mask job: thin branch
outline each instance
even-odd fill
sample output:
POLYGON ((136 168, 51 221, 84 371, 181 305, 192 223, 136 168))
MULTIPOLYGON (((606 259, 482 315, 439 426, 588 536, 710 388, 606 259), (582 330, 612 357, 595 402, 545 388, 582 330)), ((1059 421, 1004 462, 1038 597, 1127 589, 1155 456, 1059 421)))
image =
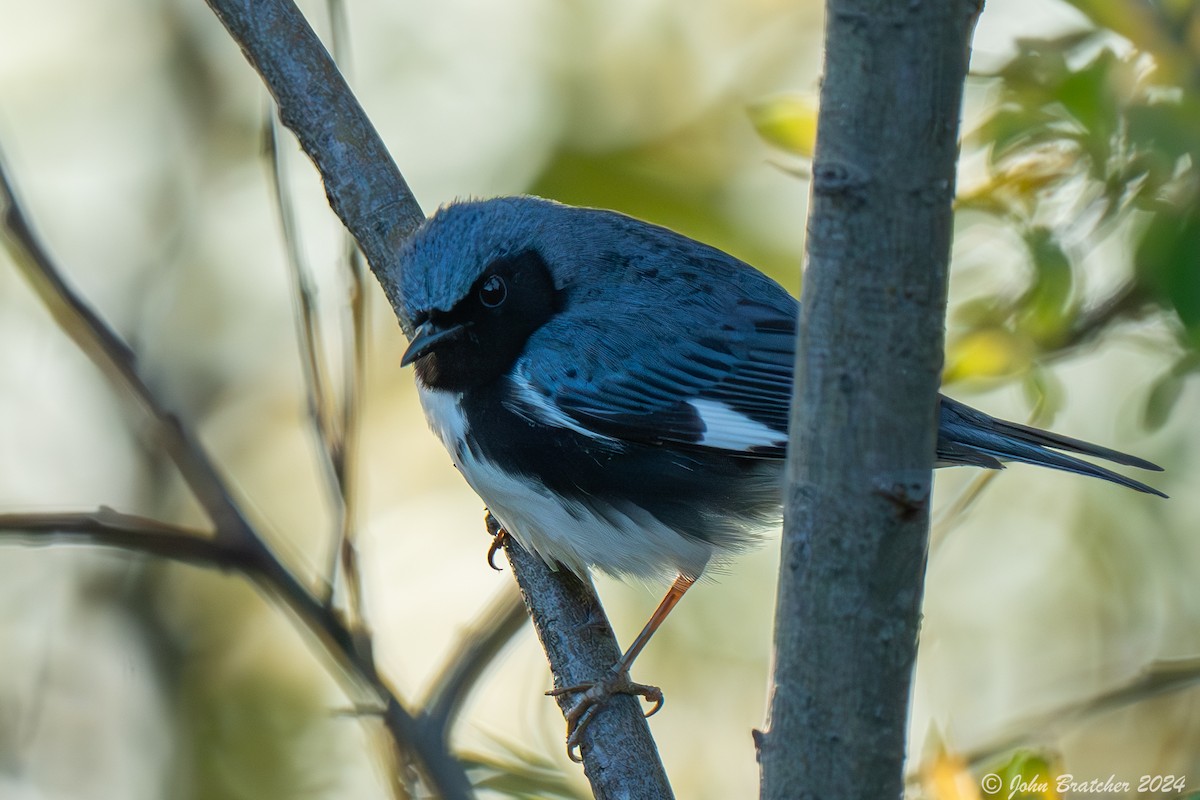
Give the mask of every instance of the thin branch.
POLYGON ((104 524, 112 516, 100 510, 89 523, 78 520, 75 532, 97 542, 138 549, 172 558, 175 551, 212 559, 213 564, 225 564, 258 581, 292 608, 348 677, 377 696, 386 707, 385 722, 399 746, 415 754, 427 779, 447 797, 470 798, 471 788, 461 764, 444 749, 440 740, 421 736, 417 724, 359 647, 360 642, 329 607, 322 603, 275 554, 247 520, 220 473, 192 432, 167 410, 137 373, 135 354, 107 323, 71 288, 34 233, 17 197, 3 159, 0 157, 0 233, 16 264, 61 328, 117 387, 127 392, 144 411, 162 445, 215 526, 210 540, 170 534, 159 526, 166 542, 153 542, 154 536, 129 537, 129 531, 153 527, 148 520, 129 530, 104 524))
MULTIPOLYGON (((279 141, 279 123, 274 113, 269 113, 265 127, 267 151, 274 200, 279 216, 284 241, 296 315, 297 334, 310 418, 321 445, 321 465, 327 478, 323 481, 335 505, 341 505, 343 478, 341 466, 343 434, 331 389, 330 368, 325 354, 315 280, 312 267, 303 249, 285 157, 279 141)), ((330 575, 326 578, 331 591, 336 576, 330 575)))
MULTIPOLYGON (((362 252, 348 230, 342 230, 344 256, 342 262, 348 282, 348 302, 342 320, 348 330, 343 332, 342 443, 340 473, 342 477, 342 526, 333 552, 336 563, 330 574, 336 575, 336 564, 340 564, 347 592, 346 605, 356 628, 368 630, 363 603, 362 578, 355 541, 358 529, 359 501, 358 460, 362 410, 368 353, 369 305, 367 301, 367 266, 362 252)), ((330 23, 333 58, 343 74, 348 74, 351 52, 346 5, 340 0, 328 0, 326 4, 330 23)))
MULTIPOLYGON (((992 741, 959 755, 970 769, 978 769, 991 765, 1007 754, 1022 748, 1033 746, 1063 730, 1100 714, 1107 713, 1169 693, 1194 689, 1200 682, 1200 657, 1190 657, 1153 662, 1145 667, 1126 684, 1079 701, 1071 702, 1008 726, 1009 732, 994 737, 992 741)), ((916 764, 907 777, 908 785, 917 784, 926 765, 916 764)))
MULTIPOLYGON (((321 600, 330 609, 334 608, 339 565, 345 562, 344 553, 352 537, 351 520, 346 500, 355 493, 347 469, 346 440, 351 435, 345 426, 348 420, 357 426, 357 414, 338 413, 330 376, 331 370, 326 356, 313 269, 304 253, 284 154, 279 145, 279 127, 277 118, 271 114, 266 127, 269 159, 275 201, 280 217, 294 294, 298 340, 311 421, 320 445, 320 460, 326 488, 336 517, 330 563, 325 574, 321 600)), ((353 580, 347 575, 348 596, 346 626, 351 633, 362 661, 373 663, 373 643, 365 624, 356 571, 353 580)), ((343 404, 358 402, 356 365, 343 365, 343 404)), ((356 343, 349 348, 356 353, 361 347, 356 343)), ((349 335, 359 332, 352 328, 349 335)))
POLYGON ((216 544, 211 532, 117 511, 102 505, 98 510, 90 512, 0 513, 0 538, 29 546, 44 546, 79 542, 121 548, 195 565, 216 567, 223 570, 234 569, 243 554, 216 544))
MULTIPOLYGON (((340 410, 334 390, 317 301, 317 287, 312 266, 303 250, 284 153, 280 146, 279 118, 272 112, 267 125, 269 159, 274 197, 281 221, 295 297, 297 327, 310 414, 322 449, 322 466, 337 519, 326 571, 326 603, 333 603, 340 577, 345 579, 347 624, 358 633, 361 647, 371 647, 362 601, 361 578, 354 541, 358 518, 358 496, 355 472, 366 356, 365 264, 354 240, 343 227, 342 233, 344 256, 341 262, 347 278, 347 304, 342 308, 340 410)), ((335 0, 326 3, 333 34, 334 54, 340 64, 348 59, 349 43, 345 7, 335 0)))
POLYGON ((493 599, 479 616, 461 636, 458 644, 447 656, 433 684, 420 704, 424 712, 424 723, 428 734, 447 739, 460 709, 486 669, 503 649, 524 626, 529 616, 522 598, 511 583, 493 599))
POLYGON ((342 412, 342 523, 335 549, 337 561, 341 566, 347 591, 347 605, 355 627, 365 631, 367 627, 363 602, 362 579, 356 544, 359 514, 359 449, 367 358, 368 305, 366 301, 366 268, 364 258, 353 239, 347 233, 345 261, 350 278, 348 314, 350 331, 342 337, 348 352, 344 359, 342 412))
POLYGON ((218 537, 228 537, 231 545, 250 528, 230 489, 193 434, 162 405, 137 372, 135 355, 127 345, 67 282, 36 235, 17 197, 4 158, 0 154, 0 223, 3 227, 0 237, 17 267, 59 326, 113 384, 128 393, 153 427, 154 433, 213 523, 218 537))

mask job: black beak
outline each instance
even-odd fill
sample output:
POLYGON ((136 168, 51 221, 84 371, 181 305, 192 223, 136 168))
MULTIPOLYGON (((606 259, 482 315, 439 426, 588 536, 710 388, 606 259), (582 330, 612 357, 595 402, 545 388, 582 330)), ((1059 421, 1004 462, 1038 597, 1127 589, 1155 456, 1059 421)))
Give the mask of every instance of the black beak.
POLYGON ((402 357, 401 366, 404 367, 414 363, 440 344, 460 337, 466 332, 467 324, 463 323, 454 323, 441 327, 430 320, 417 327, 407 349, 402 357))

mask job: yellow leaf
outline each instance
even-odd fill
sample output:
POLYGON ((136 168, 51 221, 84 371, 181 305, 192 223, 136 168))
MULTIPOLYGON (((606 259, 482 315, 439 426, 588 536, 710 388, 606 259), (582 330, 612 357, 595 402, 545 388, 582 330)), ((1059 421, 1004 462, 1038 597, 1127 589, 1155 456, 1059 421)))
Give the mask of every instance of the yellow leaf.
POLYGON ((946 365, 943 377, 944 384, 974 378, 993 378, 1013 375, 1024 371, 1029 368, 1032 356, 1032 348, 1027 340, 1001 328, 985 328, 972 331, 951 342, 947 350, 946 365))
POLYGON ((816 97, 809 95, 782 95, 753 105, 748 108, 748 114, 759 135, 770 144, 794 155, 811 158, 815 147, 818 103, 816 97))
POLYGON ((922 776, 922 785, 929 800, 981 800, 978 781, 969 770, 962 759, 950 753, 942 752, 937 755, 930 764, 924 768, 922 776))

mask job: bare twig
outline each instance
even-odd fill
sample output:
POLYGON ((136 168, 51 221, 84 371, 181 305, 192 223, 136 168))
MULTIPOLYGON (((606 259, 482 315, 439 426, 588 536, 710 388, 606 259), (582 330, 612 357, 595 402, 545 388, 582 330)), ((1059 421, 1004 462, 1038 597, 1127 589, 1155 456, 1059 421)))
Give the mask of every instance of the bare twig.
MULTIPOLYGON (((331 388, 330 369, 325 353, 320 314, 317 305, 317 291, 312 267, 304 252, 293 202, 285 155, 279 144, 278 119, 271 112, 265 126, 273 196, 280 220, 294 296, 298 340, 310 417, 321 444, 323 471, 328 477, 325 483, 335 504, 340 505, 344 480, 342 470, 342 444, 344 436, 331 388)), ((329 575, 328 581, 331 592, 335 576, 329 575)))
POLYGON ((424 723, 429 734, 447 738, 460 708, 486 668, 524 625, 528 617, 528 612, 520 595, 510 583, 493 599, 470 627, 462 635, 457 646, 448 654, 432 686, 421 703, 424 713, 424 723))
MULTIPOLYGON (((281 149, 279 117, 270 112, 266 125, 268 152, 274 197, 280 218, 295 299, 297 329, 310 416, 321 447, 321 463, 336 520, 325 574, 324 601, 333 606, 339 584, 346 586, 345 609, 348 627, 353 631, 365 658, 371 658, 372 643, 362 602, 361 578, 354 541, 358 520, 358 486, 355 470, 366 354, 365 264, 354 240, 344 228, 341 232, 344 254, 342 263, 347 277, 347 303, 342 309, 340 399, 335 392, 332 371, 326 352, 313 267, 304 252, 292 196, 285 152, 281 149)), ((335 0, 326 3, 332 27, 335 56, 344 61, 348 56, 349 45, 344 6, 335 0)))
POLYGON ((0 234, 14 261, 61 328, 116 386, 126 391, 143 410, 156 435, 214 525, 212 537, 202 539, 147 519, 121 516, 114 519, 138 522, 131 529, 114 523, 113 512, 100 511, 86 519, 58 516, 57 522, 70 522, 69 530, 93 543, 132 548, 171 558, 187 557, 238 570, 284 601, 323 644, 356 689, 372 692, 385 707, 385 723, 400 747, 415 754, 428 781, 447 797, 470 797, 471 789, 461 764, 446 751, 440 740, 422 736, 415 719, 403 706, 359 646, 359 642, 331 608, 319 600, 273 552, 244 515, 226 483, 193 433, 166 409, 138 375, 133 351, 67 283, 37 238, 19 202, 4 163, 0 157, 0 234), (152 528, 158 535, 144 535, 152 528))
MULTIPOLYGON (((365 301, 366 271, 364 259, 353 238, 347 234, 345 262, 350 280, 348 315, 351 331, 343 337, 346 353, 343 372, 342 427, 342 524, 335 549, 337 561, 341 566, 347 592, 347 605, 355 627, 366 630, 367 626, 362 599, 362 578, 358 563, 356 540, 359 512, 359 482, 357 478, 363 395, 367 358, 368 305, 365 301)), ((336 575, 336 567, 330 575, 336 575)))
POLYGON ((88 512, 14 513, 0 514, 0 537, 32 546, 43 546, 73 541, 119 547, 184 562, 232 570, 239 554, 215 544, 211 532, 118 511, 103 505, 98 510, 88 512))
MULTIPOLYGON (((344 266, 348 284, 348 313, 342 317, 349 329, 343 333, 342 448, 341 453, 342 495, 343 509, 341 530, 333 553, 336 561, 329 575, 336 577, 337 565, 340 565, 346 588, 346 605, 355 627, 366 631, 367 625, 362 599, 362 580, 355 541, 358 529, 359 484, 357 480, 358 450, 366 373, 369 319, 369 305, 366 301, 367 265, 358 244, 348 230, 343 230, 344 266)), ((351 53, 346 7, 342 0, 327 0, 327 10, 330 21, 333 56, 343 74, 347 74, 351 53)))
POLYGON ((294 206, 285 153, 280 146, 278 121, 274 113, 269 113, 265 128, 273 194, 279 215, 296 302, 298 330, 306 388, 309 394, 310 411, 316 428, 328 451, 330 465, 336 470, 342 432, 336 427, 335 399, 330 390, 330 369, 323 346, 324 340, 317 300, 318 293, 312 267, 305 253, 294 206))
MULTIPOLYGON (((1200 658, 1192 657, 1153 662, 1145 667, 1127 683, 1112 690, 1046 711, 1008 726, 1008 732, 995 737, 992 741, 964 753, 957 754, 969 768, 976 769, 988 766, 1006 755, 1024 747, 1034 746, 1087 719, 1172 692, 1190 690, 1200 684, 1200 658)), ((918 783, 926 764, 915 764, 905 780, 911 785, 918 783)))

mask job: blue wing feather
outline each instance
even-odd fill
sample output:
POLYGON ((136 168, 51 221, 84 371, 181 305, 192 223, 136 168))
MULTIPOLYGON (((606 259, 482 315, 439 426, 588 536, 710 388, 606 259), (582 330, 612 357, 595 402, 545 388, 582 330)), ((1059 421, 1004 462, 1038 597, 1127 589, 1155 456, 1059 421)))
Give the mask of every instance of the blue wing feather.
POLYGON ((553 329, 538 334, 541 341, 520 360, 514 374, 526 393, 530 391, 570 420, 607 438, 635 442, 706 447, 757 458, 781 458, 785 455, 798 303, 773 283, 775 304, 747 300, 736 293, 725 294, 738 299, 721 308, 707 299, 699 304, 683 299, 701 336, 684 340, 658 334, 651 318, 640 317, 635 336, 627 334, 631 327, 617 323, 581 340, 577 328, 569 339, 557 336, 553 329))

